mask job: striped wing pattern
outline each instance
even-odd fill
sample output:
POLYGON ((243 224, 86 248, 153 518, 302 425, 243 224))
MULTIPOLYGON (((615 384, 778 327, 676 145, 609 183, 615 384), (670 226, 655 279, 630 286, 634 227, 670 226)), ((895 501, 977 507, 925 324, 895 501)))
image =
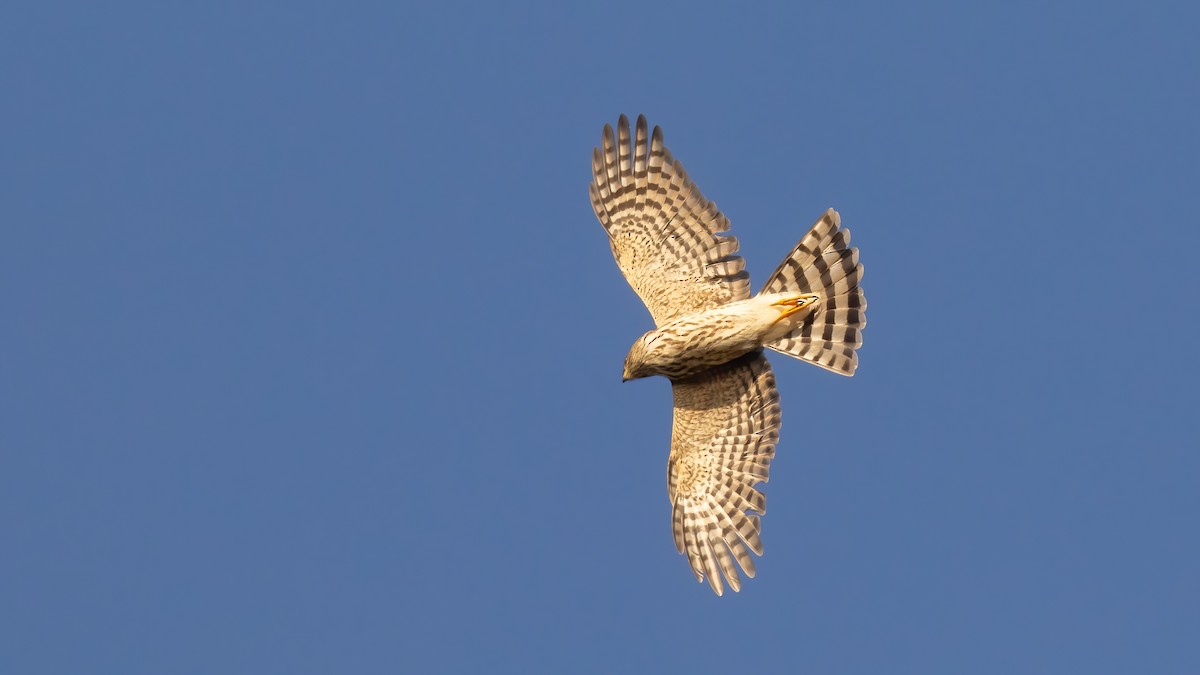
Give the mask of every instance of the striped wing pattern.
POLYGON ((656 125, 650 135, 645 117, 639 115, 632 139, 628 118, 621 115, 615 135, 611 126, 604 127, 602 148, 593 149, 593 183, 588 187, 594 212, 608 234, 613 254, 620 270, 660 326, 678 317, 749 297, 749 280, 742 257, 735 255, 740 245, 735 237, 721 234, 729 230, 729 222, 712 201, 706 200, 680 164, 664 146, 661 128, 656 125))
POLYGON ((680 553, 685 553, 698 580, 707 579, 715 593, 722 595, 725 581, 736 592, 741 586, 737 566, 751 579, 756 572, 751 552, 762 555, 759 515, 765 513, 765 497, 754 486, 767 481, 781 422, 779 399, 771 368, 760 350, 686 380, 673 381, 674 419, 667 487, 672 508, 672 526, 675 544, 680 553))
POLYGON ((860 286, 863 271, 858 249, 850 247, 850 231, 840 227, 840 215, 830 208, 813 226, 771 276, 761 293, 792 291, 819 293, 822 298, 821 303, 802 325, 786 336, 765 346, 773 350, 806 360, 830 371, 849 376, 854 374, 858 365, 857 350, 862 344, 862 330, 866 324, 866 298, 860 286))

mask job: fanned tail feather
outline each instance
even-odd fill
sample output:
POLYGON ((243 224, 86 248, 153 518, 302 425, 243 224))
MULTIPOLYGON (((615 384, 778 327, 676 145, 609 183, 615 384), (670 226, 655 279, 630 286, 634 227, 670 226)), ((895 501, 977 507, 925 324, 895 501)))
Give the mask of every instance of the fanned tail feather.
POLYGON ((862 345, 861 329, 866 325, 865 311, 867 304, 860 283, 863 273, 857 249, 850 247, 850 230, 840 228, 840 215, 830 208, 813 226, 792 252, 773 273, 760 294, 787 292, 815 293, 821 297, 817 308, 791 333, 765 346, 775 351, 808 361, 823 368, 847 376, 853 376, 858 364, 856 349, 862 345))

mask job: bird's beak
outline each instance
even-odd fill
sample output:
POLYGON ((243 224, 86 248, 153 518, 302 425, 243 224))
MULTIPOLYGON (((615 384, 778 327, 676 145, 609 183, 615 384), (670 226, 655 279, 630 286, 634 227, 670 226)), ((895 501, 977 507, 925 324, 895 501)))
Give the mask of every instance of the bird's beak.
POLYGON ((630 379, 632 379, 627 376, 629 375, 623 374, 622 379, 622 383, 624 383, 630 380, 630 379))

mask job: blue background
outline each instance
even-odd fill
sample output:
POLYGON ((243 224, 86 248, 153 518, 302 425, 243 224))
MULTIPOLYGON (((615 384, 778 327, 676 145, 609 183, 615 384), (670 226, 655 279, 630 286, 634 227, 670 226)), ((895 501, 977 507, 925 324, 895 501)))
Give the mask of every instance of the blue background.
POLYGON ((0 10, 0 671, 7 673, 787 672, 842 673, 1200 673, 1196 279, 1200 12, 1190 3, 813 3, 782 5, 516 6, 218 2, 14 6, 0 10), (586 198, 592 148, 619 113, 646 113, 704 191, 732 220, 757 286, 826 207, 838 208, 862 252, 870 316, 858 377, 846 380, 793 359, 773 358, 785 411, 757 579, 722 599, 697 584, 671 542, 665 481, 671 402, 665 379, 619 384, 625 350, 652 322, 618 272, 586 198))

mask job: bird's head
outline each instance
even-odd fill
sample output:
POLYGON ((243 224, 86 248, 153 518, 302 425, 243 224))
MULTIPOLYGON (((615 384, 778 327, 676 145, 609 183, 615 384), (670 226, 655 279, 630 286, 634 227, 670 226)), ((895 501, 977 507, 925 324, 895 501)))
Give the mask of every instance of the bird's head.
POLYGON ((658 373, 651 365, 652 353, 653 331, 640 337, 631 347, 625 360, 622 382, 647 377, 658 373))

